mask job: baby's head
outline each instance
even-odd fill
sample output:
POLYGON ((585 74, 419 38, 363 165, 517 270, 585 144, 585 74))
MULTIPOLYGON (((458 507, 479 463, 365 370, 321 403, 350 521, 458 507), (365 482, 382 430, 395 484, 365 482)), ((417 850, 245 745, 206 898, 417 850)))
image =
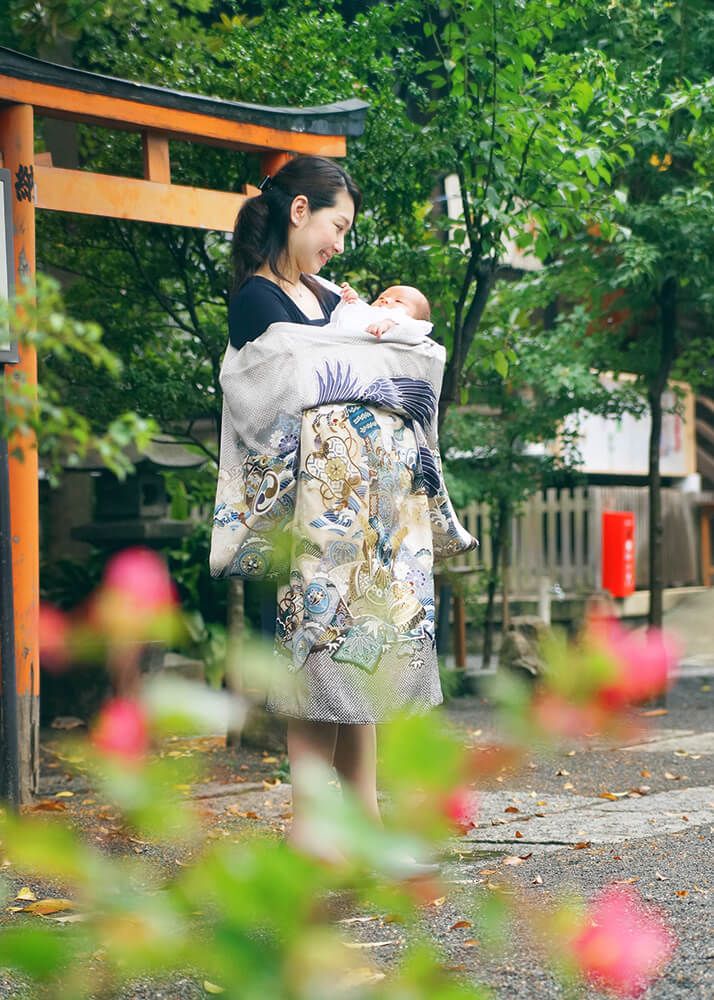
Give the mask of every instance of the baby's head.
POLYGON ((384 308, 402 308, 412 319, 430 321, 430 306, 426 297, 416 287, 399 285, 386 288, 372 304, 384 308))

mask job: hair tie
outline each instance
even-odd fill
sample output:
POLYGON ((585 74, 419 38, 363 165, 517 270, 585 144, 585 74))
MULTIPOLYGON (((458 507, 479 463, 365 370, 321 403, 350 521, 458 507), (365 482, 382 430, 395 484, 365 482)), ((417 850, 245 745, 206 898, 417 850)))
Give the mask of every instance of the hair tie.
POLYGON ((271 175, 266 175, 257 187, 263 193, 267 192, 272 186, 273 181, 271 175))

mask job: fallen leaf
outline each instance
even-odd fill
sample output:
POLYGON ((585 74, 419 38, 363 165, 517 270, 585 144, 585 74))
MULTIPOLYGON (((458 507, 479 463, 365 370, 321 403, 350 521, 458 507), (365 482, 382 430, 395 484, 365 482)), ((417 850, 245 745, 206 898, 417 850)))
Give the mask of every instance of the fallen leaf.
POLYGON ((642 769, 640 772, 640 776, 644 778, 650 778, 651 776, 651 772, 647 769, 642 769))
POLYGON ((640 717, 656 717, 663 716, 668 714, 668 709, 664 708, 658 708, 639 712, 640 717))
POLYGON ((56 799, 74 797, 74 792, 67 790, 62 790, 64 791, 57 792, 55 796, 56 799))
POLYGON ((465 947, 474 947, 478 945, 478 939, 470 938, 461 943, 465 947))
POLYGON ((604 799, 612 801, 618 801, 618 796, 610 792, 601 792, 598 797, 604 799))
POLYGON ((346 918, 342 918, 337 921, 338 923, 343 924, 364 923, 377 921, 381 918, 377 915, 369 915, 367 916, 358 916, 346 918))
POLYGON ((389 939, 389 940, 370 942, 345 942, 345 947, 352 949, 371 949, 384 947, 400 943, 397 939, 389 939))
POLYGON ((655 876, 656 880, 663 881, 665 881, 669 879, 663 875, 658 871, 655 871, 655 876))
POLYGON ((578 850, 590 848, 592 842, 588 841, 582 841, 574 844, 573 847, 574 850, 578 850))
POLYGON ((488 876, 493 875, 498 873, 498 869, 490 869, 486 868, 488 869, 483 869, 479 871, 480 876, 481 875, 488 876))
POLYGON ((519 831, 515 831, 514 836, 516 837, 514 838, 522 839, 524 835, 519 831))
POLYGON ((569 776, 570 774, 569 770, 564 769, 560 769, 556 771, 556 776, 569 776))
POLYGON ((680 780, 681 776, 672 774, 671 772, 665 770, 664 775, 665 779, 670 780, 680 780))
POLYGON ((221 987, 209 981, 203 981, 203 988, 206 993, 214 995, 222 994, 226 991, 221 987))
POLYGON ((543 879, 541 875, 537 873, 532 881, 533 886, 534 885, 542 885, 543 883, 543 879))
POLYGON ((679 897, 686 897, 688 894, 688 890, 677 890, 675 894, 679 897))
MULTIPOLYGON (((68 730, 84 726, 85 725, 84 721, 76 717, 70 716, 60 716, 55 718, 51 724, 51 728, 63 730, 68 730)), ((66 760, 71 758, 62 758, 66 760)))
POLYGON ((72 900, 57 898, 45 898, 32 903, 25 908, 25 912, 29 912, 43 916, 64 911, 75 908, 75 904, 72 900))
POLYGON ((566 782, 565 784, 564 782, 563 789, 566 790, 573 790, 575 786, 570 782, 566 782))
POLYGON ((634 876, 628 878, 619 880, 615 880, 613 884, 620 885, 630 884, 634 884, 639 881, 639 877, 634 876))
POLYGON ((462 919, 453 924, 450 928, 451 931, 464 928, 469 928, 473 925, 469 920, 462 919))
POLYGON ((521 810, 517 807, 512 805, 507 807, 504 810, 505 813, 519 813, 520 811, 521 810))
POLYGON ((442 896, 431 900, 426 905, 436 908, 440 908, 445 904, 446 900, 446 896, 442 896))
POLYGON ((273 756, 264 756, 262 760, 262 763, 279 763, 279 759, 277 757, 273 756))
POLYGON ((19 900, 32 901, 36 901, 38 898, 34 893, 29 887, 22 887, 18 892, 15 899, 19 900))
POLYGON ((520 860, 525 861, 531 858, 533 854, 532 850, 526 854, 522 855, 519 855, 520 860))
POLYGON ((45 799, 37 802, 26 808, 30 812, 53 811, 66 811, 67 807, 66 804, 60 801, 45 799))
POLYGON ((502 860, 502 864, 505 866, 516 866, 524 863, 524 858, 517 856, 509 856, 502 860))

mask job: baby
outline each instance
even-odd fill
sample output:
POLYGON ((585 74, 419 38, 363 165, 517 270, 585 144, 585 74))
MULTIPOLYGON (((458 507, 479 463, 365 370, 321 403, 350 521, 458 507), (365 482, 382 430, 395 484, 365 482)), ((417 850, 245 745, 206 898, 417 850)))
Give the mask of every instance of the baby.
POLYGON ((405 335, 410 339, 420 340, 431 333, 432 327, 430 320, 430 305, 423 293, 413 286, 398 285, 389 287, 380 294, 371 305, 360 299, 356 291, 347 282, 341 285, 341 301, 332 314, 331 322, 341 329, 366 331, 379 339, 398 327, 400 335, 405 335))

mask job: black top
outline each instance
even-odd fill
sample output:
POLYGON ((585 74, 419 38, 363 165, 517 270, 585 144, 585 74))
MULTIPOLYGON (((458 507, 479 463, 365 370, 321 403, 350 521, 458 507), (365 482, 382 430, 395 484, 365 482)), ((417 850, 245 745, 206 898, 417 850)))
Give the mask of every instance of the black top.
POLYGON ((332 312, 340 301, 340 296, 325 287, 321 288, 319 299, 324 318, 309 319, 292 299, 275 283, 259 275, 255 275, 245 281, 238 291, 231 297, 229 307, 229 333, 231 345, 237 349, 254 340, 264 332, 271 323, 284 322, 322 326, 328 323, 332 312))

